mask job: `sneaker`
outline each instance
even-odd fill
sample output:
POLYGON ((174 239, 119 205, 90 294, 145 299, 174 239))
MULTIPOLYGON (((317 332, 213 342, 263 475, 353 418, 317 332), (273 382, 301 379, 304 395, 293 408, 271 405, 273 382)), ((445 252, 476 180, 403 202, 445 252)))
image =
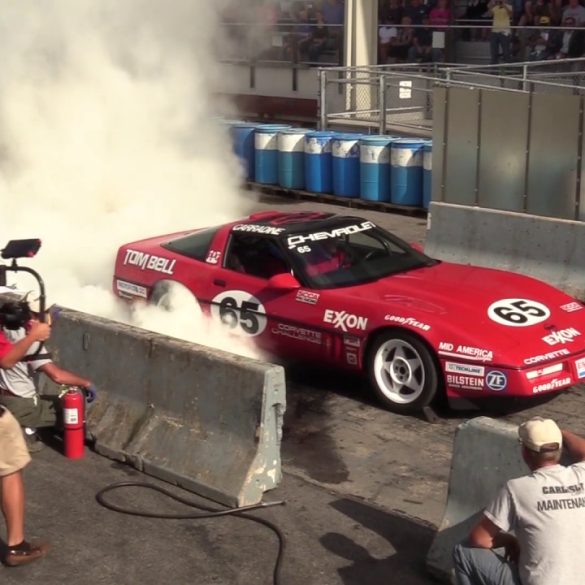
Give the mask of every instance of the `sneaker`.
POLYGON ((29 453, 36 453, 40 451, 45 447, 44 443, 40 439, 36 432, 32 434, 25 433, 25 437, 26 443, 29 453))
POLYGON ((11 567, 27 564, 43 557, 47 554, 49 547, 48 543, 30 543, 25 541, 17 547, 8 547, 7 551, 4 558, 4 564, 11 567))

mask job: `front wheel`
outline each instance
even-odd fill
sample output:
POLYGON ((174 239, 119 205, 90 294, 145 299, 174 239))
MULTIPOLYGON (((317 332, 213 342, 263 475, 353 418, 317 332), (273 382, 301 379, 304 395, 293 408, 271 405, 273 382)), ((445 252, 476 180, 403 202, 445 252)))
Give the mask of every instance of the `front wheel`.
POLYGON ((374 341, 368 354, 367 363, 368 376, 372 387, 377 397, 388 410, 402 414, 415 412, 420 410, 432 401, 437 391, 439 383, 439 372, 431 351, 427 347, 417 336, 406 331, 387 331, 379 335, 374 341))

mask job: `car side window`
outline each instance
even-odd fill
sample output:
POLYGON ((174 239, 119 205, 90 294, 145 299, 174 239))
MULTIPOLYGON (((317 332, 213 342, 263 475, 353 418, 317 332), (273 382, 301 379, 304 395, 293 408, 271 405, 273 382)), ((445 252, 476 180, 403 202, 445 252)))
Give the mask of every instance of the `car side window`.
POLYGON ((205 261, 212 241, 219 228, 215 227, 204 229, 193 232, 162 244, 162 247, 179 254, 198 260, 205 261))
POLYGON ((225 268, 262 279, 268 279, 277 274, 290 272, 291 268, 283 252, 276 241, 270 238, 253 235, 236 233, 231 235, 225 262, 225 268))

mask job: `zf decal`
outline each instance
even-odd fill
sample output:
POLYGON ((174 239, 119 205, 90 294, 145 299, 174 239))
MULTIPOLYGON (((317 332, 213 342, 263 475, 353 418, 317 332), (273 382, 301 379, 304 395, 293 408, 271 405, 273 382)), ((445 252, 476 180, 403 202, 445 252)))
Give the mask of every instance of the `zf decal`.
POLYGON ((493 370, 488 372, 485 379, 486 385, 490 390, 498 392, 506 389, 507 383, 507 378, 506 374, 500 371, 493 370))
POLYGON ((261 334, 265 329, 267 324, 266 311, 262 303, 255 297, 244 291, 238 290, 232 290, 221 293, 212 299, 211 310, 212 316, 230 328, 245 336, 256 336, 261 334))
POLYGON ((512 298, 508 299, 503 299, 492 303, 488 309, 488 315, 491 320, 503 325, 515 327, 522 327, 534 325, 545 321, 550 315, 550 310, 544 305, 538 302, 526 299, 512 298))

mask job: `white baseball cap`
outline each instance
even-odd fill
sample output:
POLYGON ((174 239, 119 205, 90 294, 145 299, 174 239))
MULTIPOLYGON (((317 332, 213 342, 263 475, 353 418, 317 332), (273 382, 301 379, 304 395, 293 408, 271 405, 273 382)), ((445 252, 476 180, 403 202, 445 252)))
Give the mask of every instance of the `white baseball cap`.
POLYGON ((533 418, 521 424, 518 429, 518 435, 521 443, 528 449, 537 453, 552 451, 556 451, 562 447, 562 433, 555 421, 551 419, 545 419, 541 417, 533 417, 533 418))

